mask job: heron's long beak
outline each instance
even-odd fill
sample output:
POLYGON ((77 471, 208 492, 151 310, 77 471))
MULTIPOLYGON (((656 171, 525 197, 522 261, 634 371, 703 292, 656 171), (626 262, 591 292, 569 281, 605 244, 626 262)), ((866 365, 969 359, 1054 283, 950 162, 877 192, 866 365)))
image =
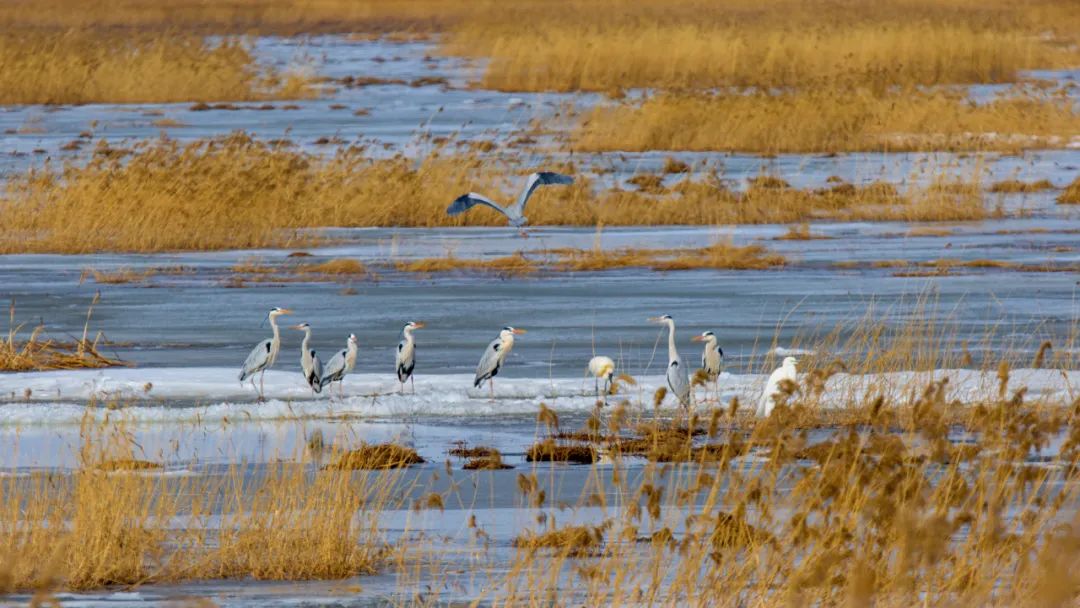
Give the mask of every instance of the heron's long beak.
POLYGON ((696 342, 703 342, 705 341, 705 337, 700 335, 696 335, 691 338, 691 341, 696 342))
POLYGON ((419 322, 414 322, 414 329, 421 329, 425 327, 426 327, 426 323, 421 321, 417 321, 419 322))
POLYGON ((647 321, 653 323, 659 323, 663 320, 659 317, 649 317, 648 316, 647 321))
POLYGON ((291 329, 297 330, 301 330, 304 329, 300 326, 302 325, 294 325, 289 327, 291 329))
POLYGON ((291 314, 294 312, 290 309, 283 309, 279 311, 279 314, 284 314, 289 315, 287 314, 291 314))
POLYGON ((518 335, 526 334, 528 332, 524 329, 518 328, 514 328, 512 332, 513 334, 518 335))

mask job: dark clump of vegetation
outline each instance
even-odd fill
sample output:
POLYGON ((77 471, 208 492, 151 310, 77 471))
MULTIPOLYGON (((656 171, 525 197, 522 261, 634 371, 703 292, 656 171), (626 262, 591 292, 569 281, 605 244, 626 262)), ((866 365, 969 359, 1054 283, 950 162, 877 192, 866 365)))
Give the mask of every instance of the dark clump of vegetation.
POLYGON ((598 460, 596 449, 591 446, 579 445, 561 445, 550 439, 531 446, 526 452, 526 460, 530 462, 566 462, 580 464, 592 464, 598 460))
POLYGON ((402 468, 426 462, 414 449, 390 443, 372 445, 364 444, 359 448, 342 452, 333 463, 326 465, 325 469, 334 470, 364 470, 402 468))

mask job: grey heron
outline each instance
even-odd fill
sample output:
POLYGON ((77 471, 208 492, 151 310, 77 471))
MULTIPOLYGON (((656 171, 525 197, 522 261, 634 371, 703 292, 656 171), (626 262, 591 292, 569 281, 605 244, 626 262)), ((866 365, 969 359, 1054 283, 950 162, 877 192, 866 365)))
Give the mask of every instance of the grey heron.
POLYGON ((553 172, 533 172, 528 178, 524 188, 515 203, 504 207, 479 194, 471 192, 460 196, 447 208, 447 214, 453 216, 463 213, 478 204, 487 206, 497 211, 506 217, 511 226, 520 229, 524 234, 523 227, 529 222, 524 214, 525 206, 535 189, 540 186, 555 184, 568 185, 573 183, 573 177, 553 172))
POLYGON ((250 376, 253 388, 255 388, 254 374, 260 373, 259 385, 257 389, 260 401, 264 401, 264 381, 265 370, 273 366, 280 349, 280 335, 276 320, 278 316, 291 314, 292 310, 275 307, 268 314, 267 318, 271 326, 273 334, 271 338, 259 342, 252 350, 246 359, 239 375, 239 379, 241 383, 250 376))
POLYGON ((615 363, 611 358, 604 356, 594 356, 589 362, 588 367, 589 371, 594 377, 595 392, 598 399, 601 395, 600 386, 600 380, 604 380, 603 399, 606 404, 606 398, 611 388, 615 370, 615 363))
POLYGON ((666 325, 668 329, 668 341, 669 361, 666 374, 668 387, 684 407, 690 407, 690 391, 691 387, 687 368, 677 350, 675 339, 675 323, 671 316, 666 314, 659 317, 651 317, 648 321, 666 325))
POLYGON ((310 348, 310 341, 312 332, 310 324, 305 322, 291 327, 291 329, 302 331, 305 333, 301 346, 301 368, 303 372, 305 380, 312 390, 314 394, 320 393, 322 389, 321 380, 323 373, 323 366, 321 361, 318 357, 315 350, 310 348))
POLYGON ((796 358, 788 356, 784 359, 782 365, 773 372, 768 379, 765 389, 760 398, 756 412, 756 416, 760 418, 770 416, 772 411, 776 404, 776 398, 780 391, 780 384, 785 381, 797 382, 796 358))
POLYGON ((358 343, 357 338, 354 334, 350 334, 347 339, 346 349, 340 351, 331 358, 326 365, 324 373, 320 381, 320 387, 325 387, 335 382, 339 382, 339 395, 343 397, 343 379, 346 374, 352 372, 356 363, 358 348, 358 343))
POLYGON ((474 381, 474 388, 479 388, 486 381, 490 381, 491 399, 494 400, 493 377, 497 375, 502 365, 514 344, 514 336, 524 334, 526 330, 507 326, 502 329, 498 337, 490 342, 477 366, 474 381))
POLYGON ((415 393, 415 386, 412 376, 415 366, 415 342, 412 332, 417 329, 421 329, 425 327, 425 323, 410 321, 404 325, 402 332, 402 338, 398 345, 395 358, 396 370, 397 376, 401 385, 400 393, 404 394, 404 385, 406 381, 411 381, 413 393, 415 393))
POLYGON ((722 369, 723 361, 723 352, 713 331, 706 331, 701 334, 692 338, 692 341, 699 342, 704 342, 704 347, 702 355, 701 365, 711 383, 716 381, 722 369))

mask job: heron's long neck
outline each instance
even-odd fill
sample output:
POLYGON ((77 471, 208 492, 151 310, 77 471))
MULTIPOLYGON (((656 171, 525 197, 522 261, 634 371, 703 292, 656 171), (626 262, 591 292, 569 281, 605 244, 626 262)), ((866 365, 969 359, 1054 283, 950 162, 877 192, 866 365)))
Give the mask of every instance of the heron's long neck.
POLYGON ((280 343, 280 335, 279 328, 276 322, 276 318, 271 316, 269 322, 273 331, 272 343, 274 346, 274 350, 280 343))
POLYGON ((311 336, 311 332, 310 328, 305 329, 305 335, 301 345, 302 351, 305 354, 309 352, 309 343, 311 336))
POLYGON ((514 343, 514 338, 513 334, 508 334, 503 338, 502 343, 503 347, 501 351, 504 357, 513 347, 514 343))
POLYGON ((412 333, 412 328, 404 328, 403 331, 403 337, 406 342, 410 345, 412 345, 414 340, 412 333))
POLYGON ((678 356, 675 339, 675 326, 674 322, 669 320, 667 323, 669 332, 668 333, 669 361, 675 360, 678 356))

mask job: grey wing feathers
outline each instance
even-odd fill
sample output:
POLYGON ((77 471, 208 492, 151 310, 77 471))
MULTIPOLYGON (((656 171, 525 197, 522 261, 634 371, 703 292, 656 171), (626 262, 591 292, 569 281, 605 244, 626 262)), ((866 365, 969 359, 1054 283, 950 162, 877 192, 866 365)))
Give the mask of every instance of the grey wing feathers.
POLYGON ((683 367, 681 358, 672 361, 668 368, 667 377, 669 387, 681 404, 685 405, 689 405, 690 384, 687 370, 683 367))
POLYGON ((499 350, 501 347, 501 341, 495 338, 486 349, 477 367, 474 382, 474 387, 479 387, 485 381, 498 374, 499 366, 499 350))
POLYGON ((242 382, 248 377, 261 370, 265 367, 268 360, 272 341, 270 339, 266 339, 255 346, 250 353, 244 363, 238 379, 242 382))
POLYGON ((461 195, 453 201, 446 211, 448 215, 453 216, 457 215, 466 211, 478 204, 485 205, 502 213, 505 213, 501 207, 489 199, 479 194, 471 193, 461 195))
POLYGON ((523 210, 528 200, 537 187, 541 185, 548 185, 555 184, 568 185, 573 184, 574 179, 570 176, 553 172, 537 172, 530 175, 522 192, 516 204, 523 210))
POLYGON ((310 385, 316 393, 321 393, 323 373, 323 365, 320 359, 314 350, 311 351, 312 361, 312 371, 309 380, 310 385))
POLYGON ((343 377, 345 366, 346 351, 342 350, 333 356, 326 365, 321 376, 320 387, 324 387, 331 382, 339 380, 343 377))
POLYGON ((398 346, 398 350, 396 371, 399 381, 403 383, 411 377, 415 367, 415 356, 411 354, 407 357, 402 355, 406 343, 403 339, 398 346))

